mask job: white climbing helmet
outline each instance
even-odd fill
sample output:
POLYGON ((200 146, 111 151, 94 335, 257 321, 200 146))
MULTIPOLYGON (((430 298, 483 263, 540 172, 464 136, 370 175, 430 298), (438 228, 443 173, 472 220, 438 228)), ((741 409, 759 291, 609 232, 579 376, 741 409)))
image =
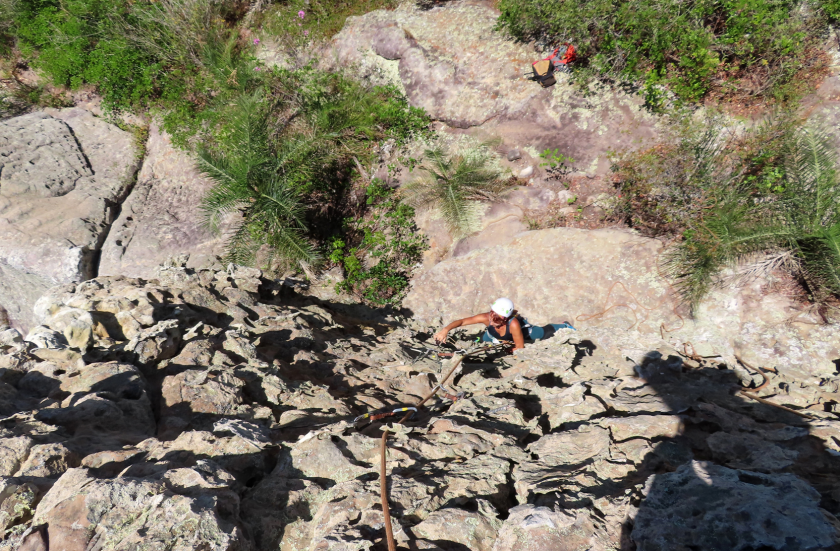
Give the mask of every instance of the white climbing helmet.
POLYGON ((514 308, 514 304, 510 299, 506 298, 500 298, 495 301, 491 307, 491 310, 502 317, 507 318, 511 316, 513 312, 514 308))

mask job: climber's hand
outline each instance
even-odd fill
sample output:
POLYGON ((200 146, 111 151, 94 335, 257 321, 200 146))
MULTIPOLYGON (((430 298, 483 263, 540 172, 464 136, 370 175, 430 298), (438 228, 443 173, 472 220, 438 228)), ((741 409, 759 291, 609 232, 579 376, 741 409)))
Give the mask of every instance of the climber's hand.
POLYGON ((444 328, 440 330, 434 335, 434 340, 439 343, 443 343, 447 340, 448 332, 449 331, 444 328))

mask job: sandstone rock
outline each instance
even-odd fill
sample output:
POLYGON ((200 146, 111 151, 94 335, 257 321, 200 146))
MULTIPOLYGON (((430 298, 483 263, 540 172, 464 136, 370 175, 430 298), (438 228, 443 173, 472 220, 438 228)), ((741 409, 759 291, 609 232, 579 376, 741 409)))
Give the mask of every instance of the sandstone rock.
POLYGON ((143 330, 133 338, 125 347, 125 351, 134 354, 139 365, 150 366, 163 360, 169 359, 176 355, 181 336, 178 320, 166 320, 160 322, 148 329, 143 330))
POLYGON ((62 349, 69 346, 66 339, 63 334, 48 327, 42 325, 38 325, 30 330, 26 337, 25 341, 30 342, 39 348, 58 349, 62 349))
POLYGON ((66 394, 58 407, 40 410, 36 415, 39 420, 50 424, 63 426, 74 433, 99 434, 117 432, 129 438, 133 437, 138 440, 155 432, 155 424, 150 401, 146 393, 145 381, 137 368, 128 364, 110 362, 90 365, 75 373, 56 375, 61 381, 60 390, 66 394))
POLYGON ((228 371, 188 369, 176 375, 165 377, 162 388, 162 429, 165 435, 178 433, 188 427, 201 428, 209 428, 217 417, 228 415, 233 416, 248 411, 243 407, 242 382, 228 371))
POLYGON ((540 398, 552 429, 559 427, 565 423, 586 420, 597 414, 603 413, 605 409, 601 402, 594 397, 585 395, 588 390, 583 383, 576 383, 570 387, 556 392, 545 392, 540 398))
POLYGON ((3 438, 0 442, 0 476, 12 476, 19 470, 21 465, 25 462, 33 445, 33 440, 26 436, 17 436, 19 437, 3 438))
POLYGON ((530 494, 551 492, 562 488, 562 484, 558 485, 558 478, 587 461, 604 454, 610 445, 609 431, 597 426, 582 426, 576 431, 546 435, 529 446, 528 450, 539 458, 518 464, 513 471, 514 486, 520 502, 525 501, 530 494))
POLYGON ((135 476, 164 471, 171 468, 192 467, 198 458, 205 458, 220 466, 239 480, 241 484, 252 486, 274 467, 273 455, 269 444, 263 437, 255 438, 251 435, 235 434, 231 436, 220 436, 207 431, 188 431, 180 434, 174 440, 165 442, 149 439, 138 444, 137 448, 148 452, 145 460, 147 464, 138 464, 128 467, 121 476, 135 476))
POLYGON ((518 175, 519 178, 526 179, 531 177, 534 173, 534 167, 532 166, 528 166, 520 171, 518 175))
POLYGON ((322 57, 340 66, 355 64, 360 75, 404 89, 411 104, 423 108, 435 119, 457 128, 480 126, 485 135, 501 136, 506 144, 519 146, 534 158, 547 147, 575 158, 575 165, 601 171, 609 169, 608 151, 637 145, 656 135, 657 117, 645 111, 641 97, 615 90, 584 97, 562 75, 555 86, 546 90, 523 78, 533 62, 551 53, 536 51, 531 45, 514 42, 495 28, 499 12, 482 2, 445 3, 437 9, 425 10, 410 2, 394 10, 380 10, 347 20, 344 29, 335 36, 329 51, 322 57), (481 69, 492 65, 493 71, 481 69))
POLYGON ((29 519, 36 506, 41 493, 37 486, 33 484, 14 479, 6 479, 0 485, 0 533, 6 534, 8 529, 29 519))
POLYGON ((13 328, 9 328, 5 330, 0 330, 0 351, 8 353, 9 350, 16 352, 20 351, 24 346, 24 341, 20 332, 13 328))
POLYGON ((57 478, 70 468, 78 467, 79 463, 79 458, 65 446, 58 443, 52 444, 42 444, 33 446, 30 450, 27 458, 14 476, 19 477, 34 477, 57 478))
POLYGON ((550 549, 560 551, 576 551, 580 549, 594 549, 595 538, 592 523, 585 515, 575 515, 532 505, 520 505, 511 509, 509 517, 505 520, 499 531, 498 538, 493 545, 493 551, 541 551, 550 549))
POLYGON ((80 109, 67 109, 25 115, 0 122, 0 156, 3 167, 0 182, 0 277, 0 302, 8 312, 14 325, 25 330, 38 323, 30 311, 36 297, 52 285, 91 278, 95 272, 94 262, 111 220, 113 206, 120 203, 129 189, 136 167, 136 150, 132 136, 80 109))
POLYGON ((827 514, 819 509, 819 494, 805 482, 791 474, 768 475, 726 468, 709 463, 693 461, 674 472, 650 477, 645 488, 646 498, 642 501, 635 519, 631 536, 639 551, 650 551, 655 549, 686 550, 693 548, 742 551, 759 548, 771 550, 810 550, 830 547, 836 539, 835 529, 827 514))
POLYGON ((716 461, 733 468, 769 473, 782 471, 794 463, 799 454, 797 451, 783 448, 770 442, 760 436, 743 433, 732 433, 718 432, 713 434, 707 439, 707 443, 716 461))
POLYGON ((602 422, 602 426, 609 429, 613 440, 618 442, 634 438, 652 439, 657 438, 672 438, 682 433, 683 427, 683 421, 679 416, 667 415, 639 415, 631 417, 611 418, 602 422))
POLYGON ((459 509, 450 509, 444 508, 434 512, 422 522, 411 529, 412 533, 417 537, 433 542, 442 547, 454 544, 458 544, 471 550, 484 551, 491 551, 496 538, 499 521, 492 517, 488 517, 477 512, 470 512, 459 509))
MULTIPOLYGON (((829 327, 816 324, 786 322, 794 314, 804 320, 811 315, 788 298, 767 294, 761 290, 762 282, 714 290, 692 320, 680 311, 668 281, 657 275, 662 246, 659 242, 616 230, 587 231, 565 228, 520 233, 511 242, 443 261, 420 275, 415 281, 404 303, 419 319, 430 321, 438 317, 448 320, 464 317, 483 311, 500 295, 511 298, 519 311, 533 323, 559 322, 558 316, 565 315, 579 329, 603 328, 599 336, 602 345, 631 333, 636 345, 646 338, 661 345, 663 335, 678 348, 684 343, 715 343, 719 354, 726 356, 738 352, 753 365, 778 368, 781 372, 817 380, 837 368, 830 359, 840 358, 840 334, 829 327)), ((626 355, 642 357, 649 350, 631 351, 618 347, 626 355)))
POLYGON ((93 319, 89 312, 78 308, 72 308, 64 307, 49 316, 45 323, 50 329, 61 332, 69 346, 85 352, 93 342, 93 319))
POLYGON ((160 127, 158 123, 152 123, 143 164, 138 176, 138 183, 123 205, 120 213, 102 248, 99 274, 149 278, 155 277, 156 268, 169 258, 184 253, 189 253, 189 267, 208 267, 215 262, 215 255, 223 253, 223 240, 212 235, 202 224, 200 206, 203 195, 211 186, 211 182, 199 174, 194 161, 172 144, 171 139, 160 127))
POLYGON ((251 549, 240 527, 220 513, 224 505, 210 494, 188 496, 170 493, 163 482, 128 478, 101 480, 90 478, 85 469, 69 469, 40 501, 32 524, 46 524, 49 542, 60 542, 67 549, 85 549, 95 537, 101 548, 118 549, 142 544, 152 548, 165 548, 182 551, 202 548, 223 551, 251 549))
MULTIPOLYGON (((38 315, 48 322, 69 312, 91 316, 95 345, 85 356, 71 348, 8 348, 0 352, 0 520, 10 527, 2 551, 56 542, 81 548, 284 549, 370 549, 383 545, 383 516, 379 503, 380 421, 350 425, 355 416, 418 403, 436 384, 448 364, 429 358, 412 364, 418 350, 431 345, 428 324, 348 304, 335 305, 274 285, 258 271, 234 266, 223 272, 188 269, 176 258, 157 281, 104 277, 51 290, 38 305, 38 315), (151 402, 160 407, 158 427, 151 402)), ((406 425, 393 424, 387 452, 388 494, 395 536, 401 549, 589 549, 595 551, 628 548, 633 516, 643 518, 659 483, 651 482, 647 500, 642 500, 641 481, 681 468, 697 455, 740 468, 733 481, 773 493, 768 503, 790 490, 800 513, 822 523, 817 502, 831 512, 840 510, 832 475, 840 434, 825 410, 817 423, 747 399, 734 392, 738 381, 733 372, 704 361, 686 369, 677 345, 662 341, 662 336, 595 325, 575 331, 568 328, 511 356, 479 355, 468 359, 447 385, 447 393, 465 392, 463 399, 434 398, 406 425), (776 472, 793 468, 803 479, 776 472)), ((800 379, 788 373, 768 372, 773 401, 817 399, 830 406, 840 391, 840 378, 800 379)), ((703 495, 691 479, 680 479, 664 492, 685 493, 679 504, 703 495)), ((780 506, 773 510, 783 528, 799 519, 780 506)), ((470 333, 455 332, 454 347, 471 346, 470 333)), ((773 527, 742 521, 773 539, 773 527)), ((660 548, 692 544, 694 533, 660 548)), ((699 513, 714 516, 716 504, 710 502, 699 513)), ((647 524, 655 533, 666 520, 647 524)), ((520 209, 510 204, 495 213, 520 209)))
POLYGON ((471 235, 459 241, 451 253, 453 258, 463 257, 477 250, 500 245, 511 242, 521 233, 527 231, 527 227, 520 219, 513 217, 506 217, 500 221, 487 226, 482 232, 471 235))
POLYGON ((512 162, 517 160, 521 158, 521 154, 519 150, 517 149, 512 149, 508 151, 507 156, 508 161, 512 162))
MULTIPOLYGON (((503 196, 503 200, 507 203, 514 205, 526 210, 542 210, 546 209, 555 197, 554 191, 547 189, 542 189, 534 187, 529 187, 525 188, 518 188, 511 192, 507 193, 503 196)), ((565 189, 562 193, 567 193, 565 189)))

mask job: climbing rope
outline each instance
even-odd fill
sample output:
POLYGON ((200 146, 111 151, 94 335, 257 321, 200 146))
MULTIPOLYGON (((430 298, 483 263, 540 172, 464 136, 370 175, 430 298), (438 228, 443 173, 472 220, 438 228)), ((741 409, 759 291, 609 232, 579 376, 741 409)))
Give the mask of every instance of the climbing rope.
MULTIPOLYGON (((367 414, 357 417, 356 420, 371 419, 371 421, 389 416, 401 411, 411 410, 399 421, 400 425, 411 417, 430 399, 441 389, 447 398, 454 402, 464 397, 465 393, 452 394, 443 386, 465 358, 469 355, 494 349, 501 349, 509 344, 503 343, 486 346, 474 346, 467 350, 456 350, 453 365, 435 388, 414 407, 399 408, 392 411, 374 415, 367 414)), ((386 425, 383 431, 381 442, 380 493, 383 512, 388 551, 397 551, 394 539, 387 494, 386 465, 387 438, 389 429, 386 425)))
POLYGON ((396 547, 394 539, 387 494, 386 465, 386 456, 388 429, 387 426, 383 431, 381 442, 380 494, 385 526, 388 551, 396 551, 396 547))
POLYGON ((739 393, 744 396, 760 403, 780 409, 810 420, 814 419, 813 415, 790 408, 770 401, 755 394, 769 385, 770 381, 763 371, 755 368, 744 360, 736 353, 735 358, 746 368, 760 375, 763 379, 762 384, 749 392, 743 387, 739 388, 739 393))

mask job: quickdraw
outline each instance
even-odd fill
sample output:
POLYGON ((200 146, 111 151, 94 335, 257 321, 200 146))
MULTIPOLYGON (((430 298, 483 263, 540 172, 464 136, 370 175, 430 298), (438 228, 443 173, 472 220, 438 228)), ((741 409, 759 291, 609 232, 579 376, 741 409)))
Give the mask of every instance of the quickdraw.
POLYGON ((436 386, 443 392, 444 398, 449 400, 453 402, 453 403, 464 398, 466 396, 466 392, 463 391, 456 394, 454 394, 445 387, 441 385, 436 386))
POLYGON ((397 408, 391 411, 375 413, 367 413, 359 416, 354 419, 352 424, 355 425, 362 421, 369 420, 369 422, 374 422, 397 414, 403 412, 411 412, 411 415, 407 418, 411 419, 417 412, 417 407, 403 407, 401 408, 397 408))

